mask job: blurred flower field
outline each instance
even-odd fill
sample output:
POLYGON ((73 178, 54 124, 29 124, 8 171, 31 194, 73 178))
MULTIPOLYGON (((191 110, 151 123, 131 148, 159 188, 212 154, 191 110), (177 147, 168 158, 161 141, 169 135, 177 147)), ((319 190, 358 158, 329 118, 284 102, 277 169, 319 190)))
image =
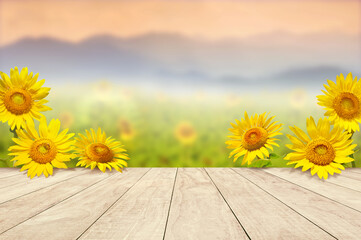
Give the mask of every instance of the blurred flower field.
MULTIPOLYGON (((309 93, 304 89, 285 90, 280 92, 262 91, 255 93, 242 91, 238 94, 212 93, 201 91, 194 91, 187 94, 174 94, 163 91, 150 91, 122 86, 105 80, 81 85, 59 85, 53 86, 48 97, 48 104, 53 110, 44 113, 47 118, 59 118, 63 128, 69 128, 71 132, 81 132, 85 129, 102 127, 108 135, 120 140, 126 147, 130 156, 129 167, 241 167, 241 160, 234 162, 228 157, 230 152, 225 143, 228 139, 230 123, 244 116, 245 111, 251 114, 267 112, 275 116, 275 120, 283 124, 282 135, 279 142, 280 148, 276 147, 274 153, 278 156, 271 158, 271 163, 266 165, 260 160, 247 167, 292 167, 286 165, 287 161, 282 158, 290 151, 284 145, 290 143, 285 134, 291 133, 288 127, 296 125, 305 130, 305 119, 311 115, 315 118, 322 117, 324 112, 321 107, 316 104, 316 95, 321 92, 309 93)), ((0 167, 13 166, 8 157, 8 149, 12 143, 11 139, 12 135, 7 124, 0 124, 0 158, 9 160, 0 162, 0 167)), ((361 167, 361 162, 357 146, 355 155, 356 167, 361 167)), ((353 139, 357 143, 361 143, 360 133, 356 132, 353 139)), ((75 167, 77 161, 73 160, 67 163, 69 167, 75 167)))

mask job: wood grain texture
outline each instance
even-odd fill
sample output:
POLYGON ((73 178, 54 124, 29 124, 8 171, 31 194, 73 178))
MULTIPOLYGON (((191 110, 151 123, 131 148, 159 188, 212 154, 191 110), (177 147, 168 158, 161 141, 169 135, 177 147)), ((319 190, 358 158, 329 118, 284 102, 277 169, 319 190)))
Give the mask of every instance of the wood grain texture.
POLYGON ((43 176, 31 179, 24 175, 20 175, 9 177, 4 180, 8 180, 11 178, 12 181, 17 182, 17 184, 11 184, 11 181, 8 182, 9 185, 0 189, 0 204, 10 200, 18 197, 38 190, 52 185, 70 178, 75 177, 82 174, 86 174, 88 171, 82 168, 75 169, 69 169, 65 170, 61 169, 54 169, 54 175, 47 178, 43 176))
POLYGON ((1 179, 0 184, 0 191, 4 188, 6 188, 10 186, 14 187, 18 185, 22 186, 32 184, 30 185, 35 185, 40 183, 40 185, 43 183, 52 183, 56 182, 61 178, 67 177, 68 175, 71 176, 75 173, 73 172, 85 171, 85 169, 83 168, 76 168, 72 169, 67 169, 70 171, 64 171, 64 169, 54 169, 53 174, 53 175, 46 178, 43 174, 39 177, 35 177, 32 179, 29 178, 26 171, 18 173, 20 174, 7 177, 3 179, 1 179))
POLYGON ((143 240, 163 239, 164 232, 175 178, 177 169, 175 168, 153 168, 134 186, 120 199, 93 225, 82 235, 80 239, 145 239, 143 240))
POLYGON ((334 239, 333 237, 274 197, 246 179, 242 177, 231 169, 221 168, 207 168, 206 170, 244 227, 251 239, 327 239, 334 239))
POLYGON ((348 171, 356 173, 361 174, 361 168, 347 168, 346 171, 348 171))
POLYGON ((0 219, 0 234, 9 229, 21 223, 47 209, 57 204, 67 198, 92 185, 101 180, 105 179, 113 174, 114 172, 105 174, 99 171, 89 171, 86 175, 82 174, 42 189, 14 199, 0 205, 0 216, 8 216, 0 219))
POLYGON ((204 169, 186 168, 179 168, 178 172, 173 195, 172 204, 170 211, 165 237, 165 239, 225 239, 229 240, 234 239, 248 239, 246 234, 228 206, 208 176, 204 169))
POLYGON ((133 168, 121 173, 117 173, 106 179, 92 186, 64 201, 26 221, 19 225, 0 235, 0 239, 29 239, 29 235, 33 239, 51 239, 53 240, 76 239, 92 224, 120 197, 140 179, 149 169, 141 168, 137 169, 133 168))
POLYGON ((361 181, 361 173, 360 175, 361 171, 360 173, 353 171, 351 171, 347 169, 346 171, 343 171, 341 175, 339 176, 341 176, 354 179, 356 180, 361 181))
POLYGON ((333 237, 339 239, 360 239, 361 225, 360 197, 361 173, 360 169, 348 169, 339 176, 323 181, 297 170, 281 169, 214 168, 210 169, 188 168, 158 168, 154 169, 142 168, 128 168, 124 173, 113 172, 107 173, 85 169, 58 169, 54 176, 47 178, 41 177, 30 180, 22 173, 16 173, 17 169, 0 169, 0 173, 4 176, 0 181, 4 181, 0 193, 0 240, 53 239, 171 239, 260 239, 328 239, 333 237))
MULTIPOLYGON (((353 208, 361 212, 361 192, 346 188, 339 185, 345 185, 346 183, 345 179, 341 177, 338 181, 338 185, 332 183, 327 180, 322 179, 322 180, 315 176, 313 176, 307 172, 302 172, 301 169, 293 169, 272 168, 268 169, 265 169, 265 171, 282 178, 287 180, 293 183, 315 192, 338 202, 344 204, 353 208)), ((348 182, 352 181, 351 178, 348 182)))
MULTIPOLYGON (((361 213, 316 193, 310 191, 271 174, 261 169, 249 169, 244 168, 240 169, 233 169, 237 172, 280 200, 287 205, 335 237, 339 239, 360 239, 361 219, 361 213)), ((326 189, 331 187, 327 186, 326 189)), ((318 184, 322 184, 320 181, 318 184)))
POLYGON ((360 185, 361 179, 361 174, 360 174, 346 170, 347 171, 344 171, 340 174, 336 174, 333 176, 329 176, 329 179, 328 177, 327 182, 331 183, 354 190, 361 192, 361 183, 360 185))
POLYGON ((23 175, 24 173, 25 172, 20 172, 20 168, 0 168, 0 179, 3 179, 10 176, 19 175, 23 175))

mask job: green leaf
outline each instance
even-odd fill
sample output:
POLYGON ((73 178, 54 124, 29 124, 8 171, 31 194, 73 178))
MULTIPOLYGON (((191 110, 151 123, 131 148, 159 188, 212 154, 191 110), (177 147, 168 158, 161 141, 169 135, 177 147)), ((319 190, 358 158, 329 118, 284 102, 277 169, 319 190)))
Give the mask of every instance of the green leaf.
POLYGON ((6 158, 8 159, 0 159, 0 167, 5 168, 9 167, 10 168, 14 167, 13 164, 13 162, 11 162, 11 158, 6 158))
POLYGON ((8 167, 14 167, 14 162, 11 161, 11 158, 9 158, 6 160, 8 167))
POLYGON ((7 164, 8 163, 4 160, 0 159, 0 168, 4 168, 8 167, 7 164))
POLYGON ((269 159, 274 159, 282 157, 274 153, 270 153, 269 155, 269 159))
POLYGON ((272 165, 272 167, 285 167, 287 161, 285 159, 284 161, 284 156, 285 158, 286 154, 281 156, 274 153, 272 153, 270 154, 270 158, 272 165))
POLYGON ((255 161, 250 165, 247 167, 259 168, 268 167, 272 165, 271 161, 267 159, 260 159, 255 161))

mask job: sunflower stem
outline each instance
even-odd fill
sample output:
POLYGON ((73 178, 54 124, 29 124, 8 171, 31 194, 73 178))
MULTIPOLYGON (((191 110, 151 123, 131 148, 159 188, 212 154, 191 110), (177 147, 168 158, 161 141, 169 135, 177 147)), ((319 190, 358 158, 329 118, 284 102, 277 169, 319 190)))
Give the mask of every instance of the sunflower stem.
POLYGON ((10 133, 11 131, 14 135, 14 138, 18 138, 18 136, 16 132, 16 128, 12 130, 10 127, 10 133))
MULTIPOLYGON (((352 168, 354 168, 356 167, 355 161, 353 161, 351 162, 352 168)), ((353 158, 353 153, 352 155, 349 156, 353 158)))
MULTIPOLYGON (((14 136, 14 138, 18 138, 18 136, 16 132, 16 128, 15 127, 12 131, 11 127, 10 130, 9 128, 10 132, 12 132, 14 136)), ((10 164, 13 165, 10 167, 14 167, 14 164, 13 166, 14 163, 10 164)))
POLYGON ((185 168, 186 167, 193 165, 191 163, 191 157, 190 146, 184 146, 183 156, 183 160, 182 164, 185 168))
MULTIPOLYGON (((351 162, 352 168, 355 168, 356 167, 354 156, 354 154, 351 154, 350 157, 354 159, 354 161, 351 162)), ((354 132, 355 131, 351 131, 351 135, 349 139, 350 141, 352 139, 354 132)))

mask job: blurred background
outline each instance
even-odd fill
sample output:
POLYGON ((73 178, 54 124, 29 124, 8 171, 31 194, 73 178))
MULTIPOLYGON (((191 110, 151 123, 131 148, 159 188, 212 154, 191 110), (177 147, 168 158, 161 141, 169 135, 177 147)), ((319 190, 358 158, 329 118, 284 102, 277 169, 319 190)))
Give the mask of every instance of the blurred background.
MULTIPOLYGON (((283 133, 290 133, 288 126, 296 125, 305 130, 306 118, 312 115, 316 118, 323 116, 324 110, 317 105, 316 96, 320 94, 327 79, 334 80, 341 72, 345 75, 351 72, 361 78, 361 2, 343 0, 321 1, 281 0, 236 0, 232 1, 182 0, 164 1, 144 0, 80 0, 76 1, 62 0, 0 0, 0 70, 9 74, 10 68, 27 66, 33 73, 40 73, 40 79, 46 79, 45 85, 52 88, 48 100, 53 110, 45 113, 48 118, 60 118, 63 127, 73 132, 83 132, 84 129, 102 127, 106 132, 124 143, 130 155, 129 166, 134 167, 223 167, 240 166, 240 161, 235 163, 228 157, 229 151, 225 145, 231 122, 244 116, 245 110, 250 114, 268 112, 284 124, 283 133)), ((7 158, 7 149, 11 144, 9 129, 6 124, 0 124, 0 158, 7 158)), ((289 143, 285 136, 281 136, 280 147, 274 150, 280 157, 272 160, 270 167, 284 167, 286 161, 281 158, 288 152, 284 144, 289 143)), ((361 144, 361 134, 355 133, 356 143, 361 144)), ((356 152, 357 166, 361 166, 361 156, 356 152)), ((75 166, 75 159, 69 166, 75 166)))

